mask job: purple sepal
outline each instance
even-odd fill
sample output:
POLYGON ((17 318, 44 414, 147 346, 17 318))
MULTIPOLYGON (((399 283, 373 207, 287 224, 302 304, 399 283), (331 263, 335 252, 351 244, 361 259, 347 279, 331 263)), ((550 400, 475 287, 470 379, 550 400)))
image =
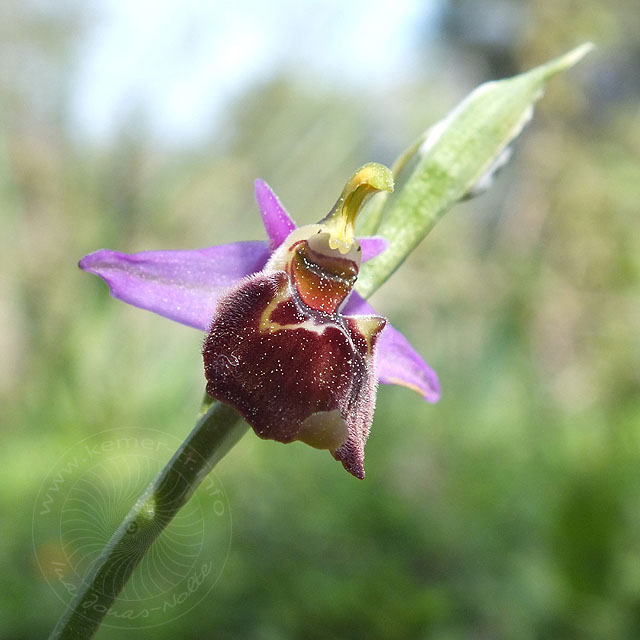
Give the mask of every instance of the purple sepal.
MULTIPOLYGON (((380 336, 377 345, 377 373, 379 382, 385 384, 393 384, 407 387, 419 393, 427 401, 434 403, 439 400, 441 393, 440 383, 437 375, 415 350, 401 333, 388 323, 380 336)), ((376 312, 355 290, 351 295, 343 311, 344 316, 369 315, 376 312)))
POLYGON ((186 325, 206 331, 209 327, 219 294, 246 276, 261 270, 267 261, 270 254, 266 243, 258 241, 247 241, 195 250, 151 251, 129 254, 103 249, 85 256, 79 263, 80 267, 103 278, 108 285, 112 296, 135 306, 149 310, 186 325))
POLYGON ((256 200, 258 205, 269 240, 269 247, 272 251, 279 247, 288 235, 297 227, 286 211, 275 194, 266 182, 258 178, 254 183, 256 200))

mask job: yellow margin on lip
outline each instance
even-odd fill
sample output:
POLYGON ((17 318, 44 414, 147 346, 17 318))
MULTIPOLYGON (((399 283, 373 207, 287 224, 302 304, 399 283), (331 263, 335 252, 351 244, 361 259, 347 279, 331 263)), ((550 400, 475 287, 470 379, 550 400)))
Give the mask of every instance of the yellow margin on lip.
POLYGON ((274 297, 268 304, 261 315, 259 325, 259 331, 262 333, 274 333, 281 330, 294 329, 305 329, 321 335, 329 325, 318 326, 310 320, 306 320, 300 323, 283 325, 270 321, 270 316, 279 304, 288 300, 290 296, 288 286, 285 285, 280 287, 277 293, 274 297))

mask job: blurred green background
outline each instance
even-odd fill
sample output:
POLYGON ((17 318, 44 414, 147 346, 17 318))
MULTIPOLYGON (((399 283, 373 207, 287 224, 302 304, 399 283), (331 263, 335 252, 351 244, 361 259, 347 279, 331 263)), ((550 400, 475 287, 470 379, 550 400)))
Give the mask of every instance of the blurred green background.
MULTIPOLYGON (((216 586, 187 616, 155 614, 136 629, 102 628, 97 638, 431 638, 435 639, 640 638, 640 125, 640 11, 631 0, 587 0, 402 2, 394 11, 410 16, 388 41, 367 39, 367 15, 390 10, 379 2, 270 2, 263 36, 276 40, 271 67, 258 58, 245 64, 246 83, 230 89, 202 127, 165 129, 156 111, 170 94, 175 110, 198 103, 152 60, 126 56, 136 37, 115 46, 135 87, 153 72, 159 89, 146 100, 131 98, 107 128, 88 124, 99 108, 95 92, 112 80, 85 71, 85 121, 78 115, 79 73, 90 46, 115 19, 99 2, 4 1, 0 40, 0 383, 2 444, 0 456, 0 637, 10 639, 45 637, 64 607, 35 560, 43 545, 57 545, 57 533, 31 535, 38 492, 56 461, 84 438, 116 428, 157 429, 181 440, 192 427, 204 387, 198 332, 112 300, 102 282, 76 269, 77 259, 102 246, 128 251, 195 247, 264 237, 251 190, 254 177, 267 179, 297 222, 309 223, 326 214, 352 170, 368 160, 386 163, 479 83, 529 68, 590 39, 599 47, 566 76, 554 80, 491 193, 455 207, 372 302, 403 331, 441 376, 443 399, 432 407, 404 388, 382 387, 366 458, 367 479, 357 482, 326 454, 298 444, 284 446, 247 435, 218 467, 234 522, 229 558, 216 586)), ((213 23, 221 16, 237 23, 266 7, 250 2, 203 2, 213 23)), ((209 63, 210 93, 216 94, 218 76, 233 77, 236 57, 223 53, 209 63)), ((150 36, 155 51, 170 57, 171 22, 150 36)), ((141 33, 155 7, 134 1, 141 33)), ((184 47, 198 48, 183 28, 184 47)))

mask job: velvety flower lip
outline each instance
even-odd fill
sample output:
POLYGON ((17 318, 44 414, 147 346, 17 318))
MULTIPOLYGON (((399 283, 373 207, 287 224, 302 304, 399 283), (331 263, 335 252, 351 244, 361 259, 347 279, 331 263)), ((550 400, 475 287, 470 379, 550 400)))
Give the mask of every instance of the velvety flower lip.
MULTIPOLYGON (((81 268, 102 278, 107 284, 113 297, 194 328, 207 331, 221 293, 238 283, 242 279, 262 270, 272 253, 296 226, 274 193, 264 181, 257 180, 255 186, 257 199, 269 242, 245 241, 192 250, 147 251, 129 254, 103 249, 85 256, 78 264, 81 268)), ((405 337, 388 322, 379 339, 377 350, 377 370, 380 383, 401 385, 418 392, 428 402, 437 402, 440 396, 440 386, 437 375, 413 348, 405 337)), ((386 240, 377 237, 359 239, 362 249, 363 261, 373 258, 386 248, 386 240)), ((373 313, 372 307, 353 291, 343 310, 345 316, 373 313)))

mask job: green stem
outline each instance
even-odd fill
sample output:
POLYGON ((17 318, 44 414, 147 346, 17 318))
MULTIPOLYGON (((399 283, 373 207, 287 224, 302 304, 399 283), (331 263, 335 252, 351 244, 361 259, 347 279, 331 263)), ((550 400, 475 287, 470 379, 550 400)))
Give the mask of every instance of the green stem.
POLYGON ((96 632, 103 618, 138 564, 155 540, 187 501, 202 481, 224 455, 237 443, 248 427, 235 410, 219 402, 212 402, 193 430, 164 468, 152 482, 130 511, 114 534, 90 572, 79 587, 76 594, 51 634, 50 639, 66 639, 81 640, 89 638, 96 632))

